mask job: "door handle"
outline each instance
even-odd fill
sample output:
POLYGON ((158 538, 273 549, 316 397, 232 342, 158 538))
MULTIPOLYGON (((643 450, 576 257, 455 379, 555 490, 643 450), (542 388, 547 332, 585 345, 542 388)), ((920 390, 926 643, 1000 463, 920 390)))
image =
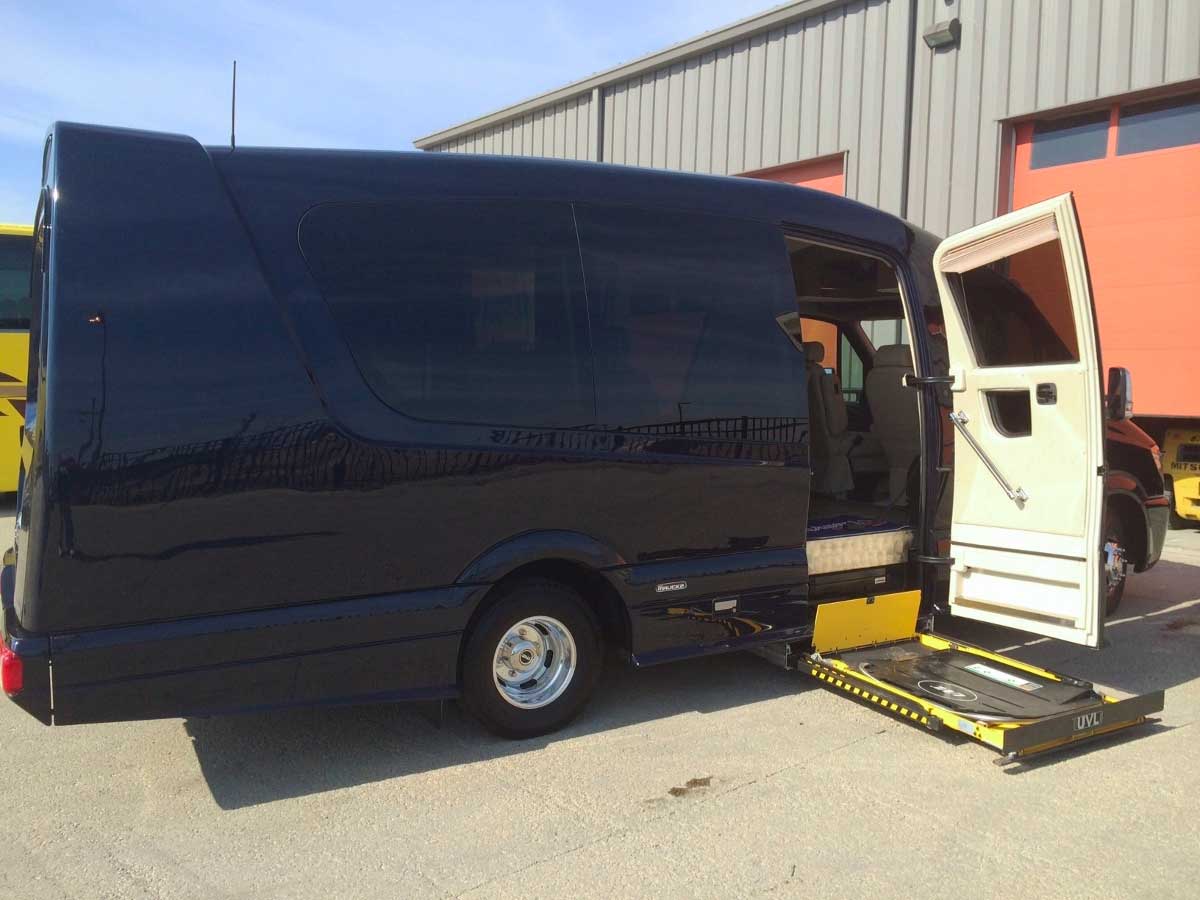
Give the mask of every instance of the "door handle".
POLYGON ((949 414, 949 418, 956 428, 1000 485, 1008 497, 1019 505, 1027 502, 1029 498, 1027 494, 1021 487, 1013 488, 981 446, 965 427, 971 421, 965 412, 956 411, 949 414))
POLYGON ((1057 391, 1055 383, 1041 383, 1036 385, 1036 400, 1039 405, 1054 405, 1057 401, 1057 391))

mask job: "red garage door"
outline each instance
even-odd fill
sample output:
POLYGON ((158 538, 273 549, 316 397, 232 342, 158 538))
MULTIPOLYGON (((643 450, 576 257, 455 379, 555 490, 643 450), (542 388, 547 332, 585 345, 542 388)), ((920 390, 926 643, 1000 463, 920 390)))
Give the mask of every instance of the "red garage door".
POLYGON ((824 191, 844 196, 844 153, 832 156, 744 174, 750 177, 782 182, 824 191))
MULTIPOLYGON (((844 196, 844 154, 837 155, 744 174, 750 177, 787 183, 844 196)), ((821 342, 825 349, 824 365, 836 369, 837 357, 837 328, 831 324, 815 320, 803 319, 801 325, 805 340, 821 342)))
POLYGON ((1085 237, 1105 366, 1126 366, 1133 372, 1135 408, 1138 415, 1194 415, 1200 412, 1200 382, 1195 373, 1200 281, 1200 99, 1195 95, 1146 103, 1114 105, 1108 109, 1063 119, 1022 123, 1017 125, 1012 204, 1016 208, 1072 190, 1085 237))

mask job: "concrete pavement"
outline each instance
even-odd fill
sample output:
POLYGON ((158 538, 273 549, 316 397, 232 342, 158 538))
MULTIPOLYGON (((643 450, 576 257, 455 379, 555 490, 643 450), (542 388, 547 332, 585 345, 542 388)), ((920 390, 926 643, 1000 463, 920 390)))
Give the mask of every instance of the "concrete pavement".
POLYGON ((786 896, 1193 897, 1200 872, 1200 751, 1200 531, 1173 532, 1160 567, 1133 579, 1105 650, 1090 651, 981 626, 954 626, 971 640, 1126 691, 1168 689, 1162 720, 1134 736, 1006 770, 992 765, 995 754, 962 738, 933 736, 845 700, 753 656, 738 654, 639 671, 610 665, 595 701, 573 727, 547 739, 514 743, 492 738, 452 706, 439 727, 433 709, 387 706, 313 710, 226 718, 46 728, 8 702, 0 702, 4 839, 0 844, 0 886, 6 896, 114 898, 337 897, 786 896))

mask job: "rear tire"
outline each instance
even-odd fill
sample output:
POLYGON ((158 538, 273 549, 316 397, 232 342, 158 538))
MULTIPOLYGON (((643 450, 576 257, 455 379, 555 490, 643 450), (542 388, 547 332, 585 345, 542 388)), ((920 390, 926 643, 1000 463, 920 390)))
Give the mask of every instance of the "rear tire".
POLYGON ((1121 516, 1110 506, 1106 511, 1105 520, 1104 543, 1101 571, 1105 594, 1105 608, 1106 616, 1112 616, 1119 607, 1123 596, 1128 574, 1128 541, 1125 523, 1121 516))
POLYGON ((578 592, 560 583, 546 579, 531 579, 514 584, 477 622, 468 636, 462 663, 462 703, 491 732, 514 740, 533 737, 559 730, 577 716, 593 692, 602 667, 601 629, 595 613, 578 592))

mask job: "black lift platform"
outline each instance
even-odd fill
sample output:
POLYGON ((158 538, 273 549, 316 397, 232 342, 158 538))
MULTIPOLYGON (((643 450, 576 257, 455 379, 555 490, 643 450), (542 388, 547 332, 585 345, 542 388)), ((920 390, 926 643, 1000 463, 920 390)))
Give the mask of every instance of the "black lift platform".
POLYGON ((1163 710, 1163 691, 1119 699, 1100 693, 1092 684, 917 629, 921 593, 913 591, 824 604, 818 608, 811 651, 792 657, 792 665, 807 672, 830 688, 933 731, 951 728, 1002 752, 1001 765, 1108 735, 1145 723, 1148 715, 1163 710))

